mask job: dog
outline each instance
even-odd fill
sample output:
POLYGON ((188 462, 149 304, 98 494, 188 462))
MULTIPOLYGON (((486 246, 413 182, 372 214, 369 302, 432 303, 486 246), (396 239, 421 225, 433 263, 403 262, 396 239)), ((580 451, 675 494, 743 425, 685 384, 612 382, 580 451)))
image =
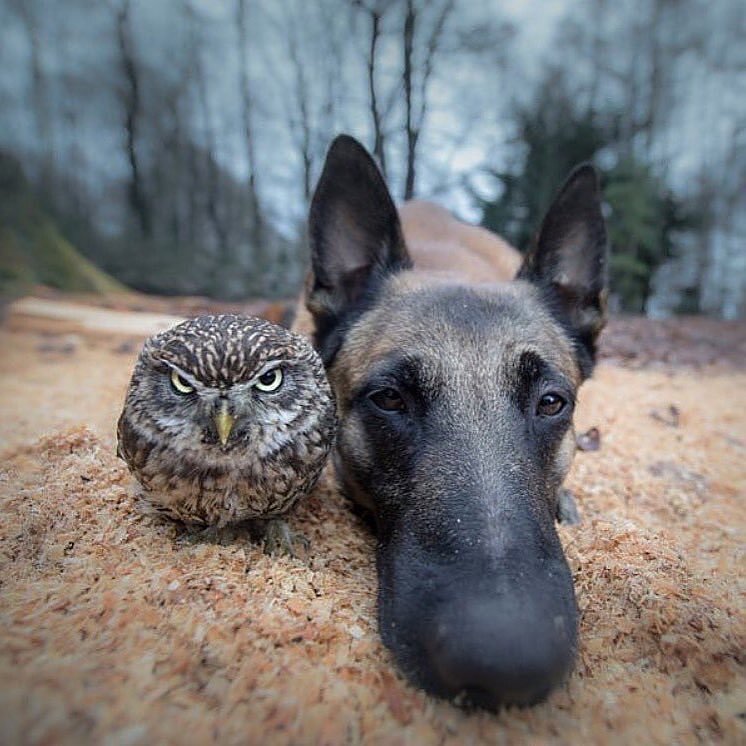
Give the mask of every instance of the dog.
POLYGON ((461 223, 436 205, 410 201, 397 210, 374 160, 355 139, 342 134, 331 144, 309 211, 311 266, 296 327, 309 332, 323 360, 338 403, 340 426, 332 461, 343 493, 373 514, 377 531, 378 618, 381 637, 407 678, 430 693, 488 709, 539 702, 571 672, 576 654, 578 615, 572 578, 556 529, 560 490, 574 454, 573 410, 579 385, 593 372, 596 341, 606 319, 607 242, 597 176, 591 165, 581 165, 569 177, 546 214, 535 241, 525 258, 490 231, 461 223))

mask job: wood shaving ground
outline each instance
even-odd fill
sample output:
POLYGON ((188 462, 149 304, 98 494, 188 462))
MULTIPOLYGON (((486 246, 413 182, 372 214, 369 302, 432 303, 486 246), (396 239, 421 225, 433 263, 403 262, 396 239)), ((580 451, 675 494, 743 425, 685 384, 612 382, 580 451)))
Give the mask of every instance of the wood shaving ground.
POLYGON ((59 355, 39 348, 39 330, 2 331, 2 468, 0 480, 0 740, 4 743, 417 743, 655 743, 746 743, 746 626, 744 573, 746 465, 745 373, 739 372, 628 370, 605 364, 582 392, 577 425, 580 432, 597 425, 603 437, 600 451, 578 454, 568 485, 577 499, 584 523, 560 530, 574 574, 582 616, 578 665, 569 682, 538 707, 499 713, 466 712, 414 689, 400 677, 376 631, 375 539, 335 491, 329 474, 291 521, 313 542, 308 560, 270 559, 241 535, 226 545, 184 542, 179 527, 136 512, 130 476, 114 454, 114 424, 138 345, 122 348, 120 340, 83 335, 72 352, 59 355), (650 410, 671 404, 681 413, 674 429, 649 417, 650 410))

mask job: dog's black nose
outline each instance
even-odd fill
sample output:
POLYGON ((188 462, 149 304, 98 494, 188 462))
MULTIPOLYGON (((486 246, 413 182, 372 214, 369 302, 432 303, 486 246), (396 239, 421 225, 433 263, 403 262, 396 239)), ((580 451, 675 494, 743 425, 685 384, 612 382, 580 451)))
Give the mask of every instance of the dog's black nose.
POLYGON ((490 709, 510 704, 527 705, 542 700, 567 674, 573 666, 576 642, 576 606, 542 602, 542 598, 522 593, 509 597, 487 598, 477 596, 455 599, 437 611, 425 643, 431 671, 438 680, 434 686, 449 696, 462 695, 467 702, 490 709))

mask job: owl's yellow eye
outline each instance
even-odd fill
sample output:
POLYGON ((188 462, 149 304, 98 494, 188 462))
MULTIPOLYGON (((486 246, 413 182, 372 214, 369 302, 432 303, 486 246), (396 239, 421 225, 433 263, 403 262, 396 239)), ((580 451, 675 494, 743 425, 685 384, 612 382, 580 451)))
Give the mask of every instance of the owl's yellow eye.
POLYGON ((272 392, 278 390, 283 381, 283 374, 281 368, 277 367, 267 371, 257 379, 254 385, 257 390, 264 392, 272 392))
POLYGON ((183 379, 175 369, 171 370, 170 380, 174 390, 181 394, 189 394, 194 392, 194 388, 183 379))

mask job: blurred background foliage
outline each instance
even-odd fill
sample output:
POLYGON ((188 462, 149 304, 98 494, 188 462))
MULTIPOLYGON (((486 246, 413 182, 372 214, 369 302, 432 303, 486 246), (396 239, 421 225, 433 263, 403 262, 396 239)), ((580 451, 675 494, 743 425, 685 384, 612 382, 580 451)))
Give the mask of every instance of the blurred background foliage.
POLYGON ((305 213, 329 141, 340 130, 355 134, 374 153, 397 198, 433 198, 466 219, 483 223, 525 250, 554 194, 575 165, 590 160, 601 170, 611 245, 612 304, 615 309, 661 316, 685 310, 735 318, 746 311, 746 27, 744 4, 739 0, 624 0, 495 1, 483 0, 129 0, 1 0, 0 9, 0 281, 3 294, 19 293, 35 282, 72 290, 106 291, 123 285, 154 294, 200 294, 226 299, 293 296, 306 270, 305 213))

